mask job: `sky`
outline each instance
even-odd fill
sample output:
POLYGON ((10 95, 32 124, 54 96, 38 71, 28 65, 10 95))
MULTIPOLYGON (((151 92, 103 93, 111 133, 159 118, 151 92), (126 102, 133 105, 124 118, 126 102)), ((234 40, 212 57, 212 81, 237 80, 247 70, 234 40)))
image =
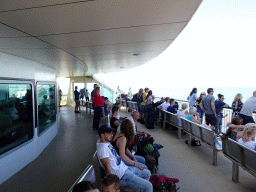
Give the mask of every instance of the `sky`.
MULTIPOLYGON (((215 88, 215 99, 218 93, 224 94, 230 104, 235 94, 239 92, 243 94, 245 99, 251 96, 252 91, 256 90, 255 83, 256 56, 255 52, 256 48, 256 0, 204 0, 186 27, 176 39, 164 52, 154 59, 147 63, 133 69, 120 72, 95 75, 95 77, 114 89, 118 86, 124 91, 128 93, 128 88, 132 87, 133 94, 138 92, 139 88, 149 87, 155 96, 169 96, 178 99, 185 100, 193 87, 197 87, 199 93, 205 91, 209 87, 215 88)), ((67 84, 64 80, 60 80, 64 83, 67 84)))
POLYGON ((256 0, 204 0, 190 22, 177 38, 161 55, 149 62, 136 68, 122 72, 96 75, 97 78, 102 80, 107 84, 113 87, 120 86, 122 90, 127 90, 131 86, 133 90, 147 86, 151 88, 162 87, 176 88, 180 87, 184 88, 203 87, 254 87, 255 66, 256 26, 256 0))

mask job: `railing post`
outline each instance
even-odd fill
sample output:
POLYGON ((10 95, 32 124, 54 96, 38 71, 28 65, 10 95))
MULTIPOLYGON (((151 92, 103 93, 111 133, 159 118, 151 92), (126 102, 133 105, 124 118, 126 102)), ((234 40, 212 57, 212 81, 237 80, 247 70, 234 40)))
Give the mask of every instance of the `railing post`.
POLYGON ((189 132, 188 145, 189 146, 191 146, 191 142, 192 138, 191 134, 189 132))
POLYGON ((163 129, 165 129, 166 119, 166 113, 167 112, 163 111, 164 115, 163 124, 163 129))
POLYGON ((218 151, 214 146, 213 153, 213 165, 216 166, 217 166, 217 155, 218 151))
POLYGON ((181 139, 181 129, 178 125, 178 139, 181 139))
POLYGON ((236 183, 240 182, 239 181, 239 167, 236 163, 232 162, 232 181, 236 183))

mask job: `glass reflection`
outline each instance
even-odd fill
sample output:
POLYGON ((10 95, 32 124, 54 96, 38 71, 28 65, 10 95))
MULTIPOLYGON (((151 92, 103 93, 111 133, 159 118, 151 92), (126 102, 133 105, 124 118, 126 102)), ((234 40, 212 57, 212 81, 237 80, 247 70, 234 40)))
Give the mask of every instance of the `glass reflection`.
POLYGON ((56 121, 56 117, 55 100, 55 85, 53 84, 44 84, 42 85, 38 85, 38 92, 37 90, 38 96, 38 103, 39 129, 39 133, 41 133, 53 123, 56 121))

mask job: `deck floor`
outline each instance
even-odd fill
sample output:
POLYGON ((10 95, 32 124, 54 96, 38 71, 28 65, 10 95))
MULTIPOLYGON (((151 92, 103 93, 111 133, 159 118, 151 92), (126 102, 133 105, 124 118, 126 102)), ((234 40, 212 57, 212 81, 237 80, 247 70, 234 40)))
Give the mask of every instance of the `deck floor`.
MULTIPOLYGON (((92 129, 92 114, 86 114, 84 110, 79 114, 74 113, 74 108, 62 107, 61 110, 60 126, 58 135, 42 153, 39 157, 0 186, 0 191, 21 191, 26 192, 35 191, 39 192, 52 191, 67 191, 87 166, 88 164, 92 164, 92 157, 96 148, 95 144, 98 138, 97 132, 92 129)), ((212 150, 204 144, 199 147, 190 147, 184 143, 188 136, 182 135, 181 140, 177 139, 177 133, 170 130, 164 130, 160 127, 156 127, 152 130, 147 129, 137 121, 138 131, 148 131, 155 139, 155 143, 161 144, 165 147, 160 150, 159 168, 158 172, 163 173, 170 177, 178 178, 181 181, 176 185, 180 187, 179 192, 190 192, 233 191, 256 191, 256 178, 240 168, 240 182, 237 184, 231 181, 231 177, 232 163, 220 151, 218 154, 218 166, 212 166, 212 150)), ((121 116, 127 116, 124 109, 122 109, 121 116)))

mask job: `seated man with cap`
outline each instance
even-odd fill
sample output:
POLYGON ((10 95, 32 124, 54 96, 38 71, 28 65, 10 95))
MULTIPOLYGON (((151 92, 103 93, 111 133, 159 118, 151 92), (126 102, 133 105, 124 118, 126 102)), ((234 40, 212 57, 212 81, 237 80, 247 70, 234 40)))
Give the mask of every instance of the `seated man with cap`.
MULTIPOLYGON (((127 166, 122 160, 110 142, 112 141, 114 128, 113 130, 109 125, 102 125, 99 129, 100 140, 98 141, 96 146, 97 150, 97 155, 101 165, 105 171, 105 175, 113 174, 117 175, 120 179, 120 185, 123 186, 129 186, 133 188, 139 189, 141 191, 149 192, 153 192, 153 188, 151 183, 149 181, 150 175, 150 171, 147 169, 142 169, 142 170, 134 166, 127 166)), ((133 163, 136 164, 136 162, 133 163)))

